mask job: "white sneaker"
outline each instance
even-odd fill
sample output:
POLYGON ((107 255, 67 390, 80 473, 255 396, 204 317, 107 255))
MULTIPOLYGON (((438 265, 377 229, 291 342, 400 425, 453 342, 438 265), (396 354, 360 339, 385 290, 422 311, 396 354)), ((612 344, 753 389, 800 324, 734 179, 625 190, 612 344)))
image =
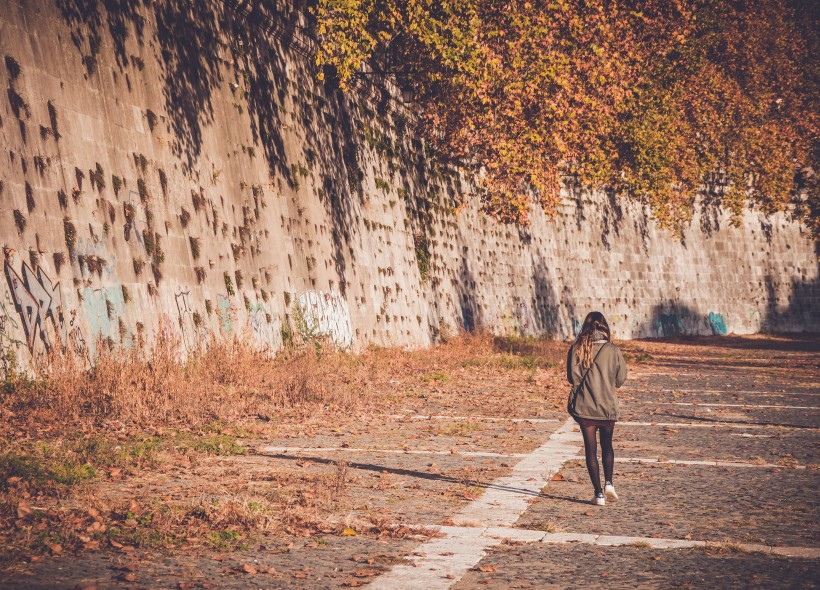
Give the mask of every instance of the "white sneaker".
POLYGON ((599 493, 594 496, 591 502, 592 504, 600 506, 604 506, 606 504, 606 500, 604 495, 603 493, 599 493))
POLYGON ((605 498, 613 502, 618 500, 618 496, 613 485, 611 483, 607 483, 604 489, 605 498))

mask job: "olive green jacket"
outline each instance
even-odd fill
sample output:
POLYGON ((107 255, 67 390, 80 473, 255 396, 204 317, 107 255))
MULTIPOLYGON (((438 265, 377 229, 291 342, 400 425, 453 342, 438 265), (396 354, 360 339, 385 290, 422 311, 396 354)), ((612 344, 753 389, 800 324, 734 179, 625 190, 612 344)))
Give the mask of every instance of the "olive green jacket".
MULTIPOLYGON (((592 354, 595 359, 583 384, 578 388, 573 416, 590 419, 603 420, 617 420, 619 416, 619 406, 615 389, 622 386, 627 377, 627 367, 625 359, 617 346, 609 342, 593 343, 592 354)), ((567 380, 574 386, 580 385, 586 371, 581 366, 575 353, 576 344, 568 350, 567 363, 567 380)))

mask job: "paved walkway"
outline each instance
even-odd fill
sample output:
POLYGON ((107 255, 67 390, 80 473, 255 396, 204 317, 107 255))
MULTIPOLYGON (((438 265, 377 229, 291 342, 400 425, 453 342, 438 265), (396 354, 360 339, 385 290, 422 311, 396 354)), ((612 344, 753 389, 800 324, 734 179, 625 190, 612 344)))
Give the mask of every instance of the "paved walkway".
MULTIPOLYGON (((820 541, 817 494, 820 453, 820 386, 815 382, 794 385, 787 376, 749 367, 744 372, 718 366, 705 373, 668 371, 641 372, 638 365, 621 393, 624 417, 616 431, 616 484, 622 500, 600 508, 590 505, 591 489, 583 463, 581 435, 572 420, 450 416, 405 416, 405 420, 475 420, 553 425, 547 441, 531 453, 460 452, 462 456, 517 460, 510 473, 486 485, 484 493, 440 525, 434 520, 415 524, 435 528, 440 535, 414 548, 407 562, 397 564, 369 584, 380 590, 478 588, 491 584, 503 588, 630 587, 816 587, 820 579, 820 541)), ((333 447, 270 447, 268 451, 291 453, 383 453, 447 455, 443 450, 333 447)))
POLYGON ((514 467, 512 476, 500 480, 453 519, 454 526, 440 527, 441 536, 415 548, 410 564, 397 565, 371 585, 383 590, 502 587, 507 588, 628 587, 816 587, 820 581, 820 534, 817 499, 820 413, 819 385, 793 387, 787 379, 770 380, 768 389, 747 387, 761 377, 751 369, 744 374, 649 374, 633 378, 622 392, 624 419, 616 431, 616 483, 621 500, 600 508, 585 502, 591 494, 584 464, 578 457, 582 442, 571 420, 559 426, 544 445, 524 458, 514 467))

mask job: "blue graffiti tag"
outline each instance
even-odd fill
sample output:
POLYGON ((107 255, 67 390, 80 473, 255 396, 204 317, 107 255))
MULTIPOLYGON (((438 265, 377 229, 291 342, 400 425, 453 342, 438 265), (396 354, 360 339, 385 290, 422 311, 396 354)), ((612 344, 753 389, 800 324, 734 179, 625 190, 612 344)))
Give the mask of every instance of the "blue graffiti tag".
POLYGON ((708 319, 713 335, 727 335, 727 330, 723 315, 715 312, 709 312, 708 319))

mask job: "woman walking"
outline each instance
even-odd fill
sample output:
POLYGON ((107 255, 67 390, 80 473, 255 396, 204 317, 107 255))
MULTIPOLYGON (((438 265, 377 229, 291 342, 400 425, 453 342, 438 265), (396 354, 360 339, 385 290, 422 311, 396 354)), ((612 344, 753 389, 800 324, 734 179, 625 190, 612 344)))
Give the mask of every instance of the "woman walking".
POLYGON ((567 359, 567 378, 572 387, 568 401, 568 411, 580 426, 584 441, 586 465, 594 488, 593 504, 603 506, 607 499, 614 501, 618 499, 613 483, 614 453, 612 442, 615 424, 618 418, 618 402, 615 390, 623 384, 627 377, 627 368, 625 360, 619 348, 611 342, 611 336, 608 324, 602 313, 596 311, 588 314, 574 344, 569 349, 567 359), (599 432, 605 480, 605 486, 601 487, 600 471, 597 453, 596 432, 599 432))

